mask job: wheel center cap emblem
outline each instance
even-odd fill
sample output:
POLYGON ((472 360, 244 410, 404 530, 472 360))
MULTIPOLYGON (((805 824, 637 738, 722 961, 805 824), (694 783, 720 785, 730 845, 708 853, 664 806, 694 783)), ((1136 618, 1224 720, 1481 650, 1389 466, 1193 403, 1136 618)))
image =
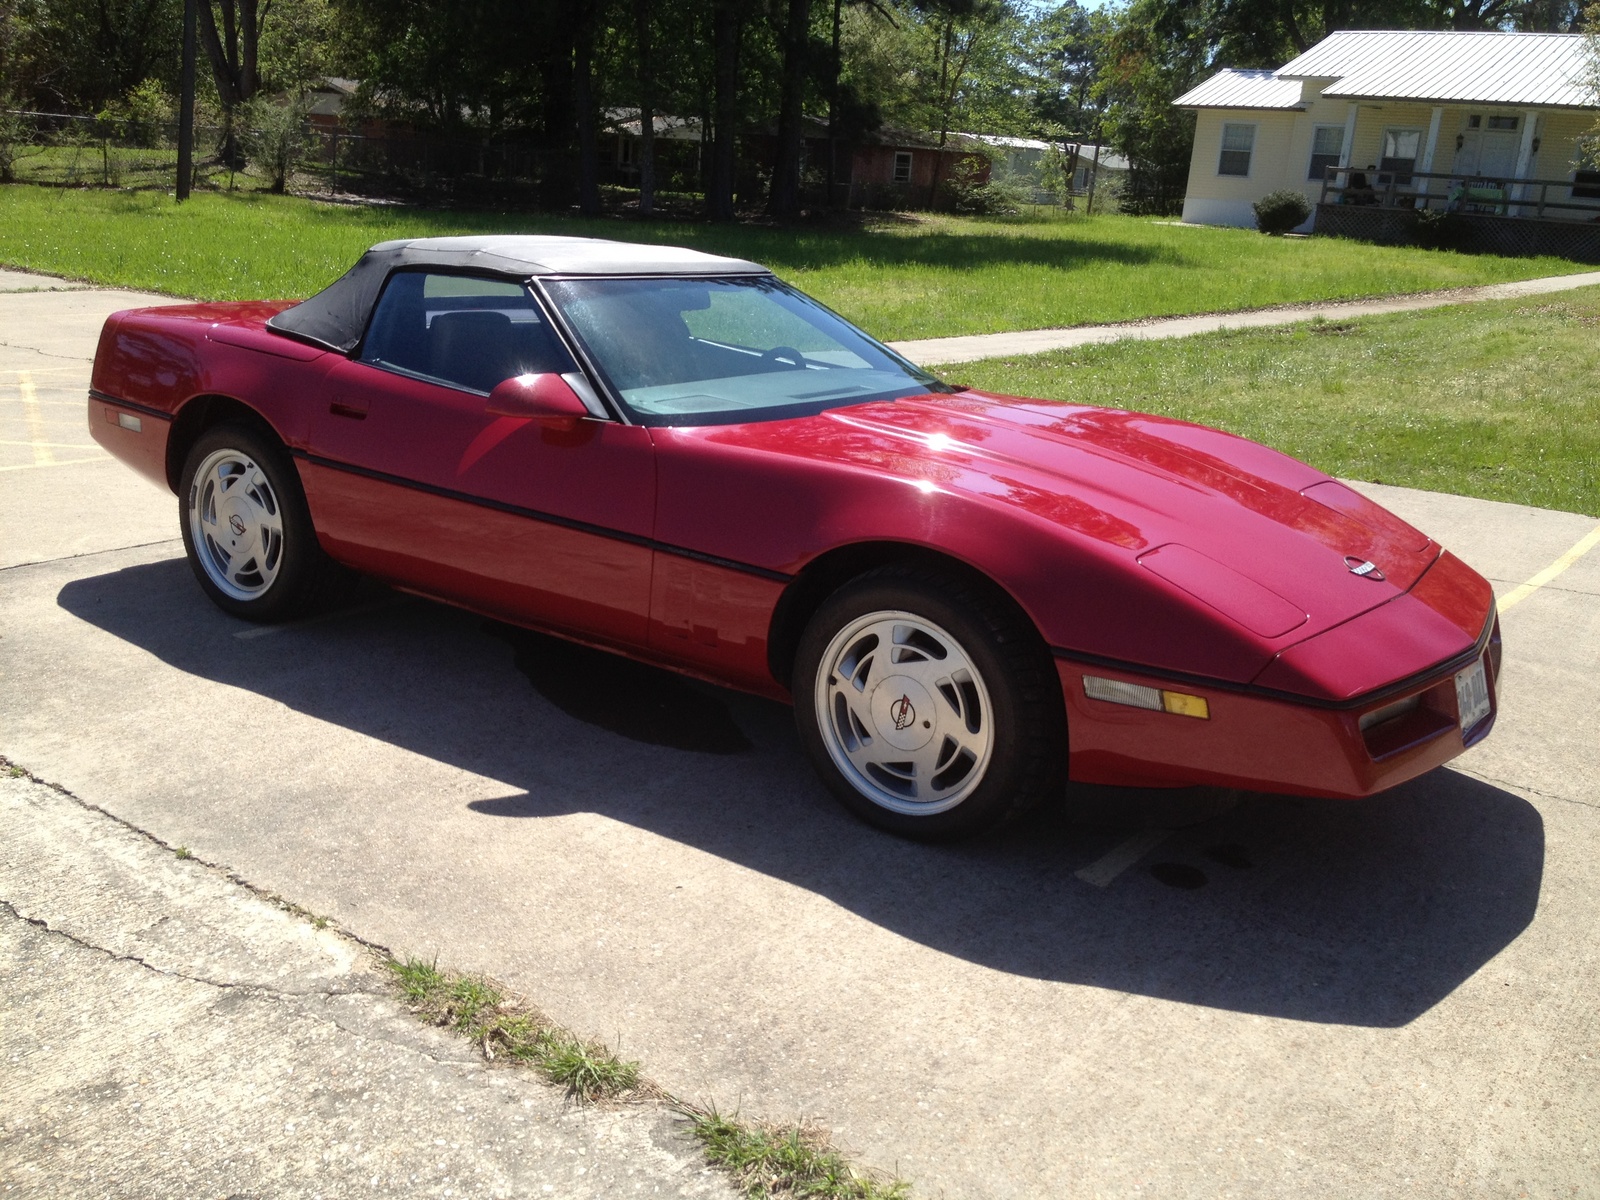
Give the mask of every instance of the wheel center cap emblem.
POLYGON ((904 694, 890 705, 889 714, 896 730, 903 730, 911 726, 916 721, 916 710, 910 700, 909 696, 904 694))
POLYGON ((1384 581, 1385 575, 1372 561, 1360 559, 1352 555, 1346 555, 1345 561, 1350 572, 1355 575, 1376 581, 1384 581))
POLYGON ((236 514, 229 516, 228 523, 230 528, 236 536, 243 536, 246 531, 246 526, 242 519, 236 514))
POLYGON ((935 733, 933 728, 934 700, 926 688, 914 678, 907 676, 891 676, 881 681, 873 690, 870 707, 876 735, 889 745, 901 751, 916 751, 928 743, 935 733))

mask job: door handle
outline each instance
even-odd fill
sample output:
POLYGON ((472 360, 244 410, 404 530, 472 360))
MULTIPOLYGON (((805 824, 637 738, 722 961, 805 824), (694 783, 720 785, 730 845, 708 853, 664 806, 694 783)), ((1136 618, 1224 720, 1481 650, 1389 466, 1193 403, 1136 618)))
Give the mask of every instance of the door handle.
POLYGON ((368 406, 366 400, 340 398, 330 402, 329 411, 331 415, 358 420, 364 420, 368 414, 368 406))

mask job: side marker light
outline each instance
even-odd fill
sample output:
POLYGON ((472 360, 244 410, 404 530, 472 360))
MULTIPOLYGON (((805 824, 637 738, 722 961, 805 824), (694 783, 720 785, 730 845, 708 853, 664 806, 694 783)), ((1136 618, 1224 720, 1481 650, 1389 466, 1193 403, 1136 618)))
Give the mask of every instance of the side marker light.
POLYGON ((137 433, 142 431, 142 418, 125 413, 118 413, 117 422, 121 428, 137 433))
POLYGON ((1088 697, 1112 703, 1200 719, 1209 719, 1209 705, 1206 699, 1200 696, 1153 688, 1099 677, 1084 675, 1083 680, 1085 693, 1088 697))

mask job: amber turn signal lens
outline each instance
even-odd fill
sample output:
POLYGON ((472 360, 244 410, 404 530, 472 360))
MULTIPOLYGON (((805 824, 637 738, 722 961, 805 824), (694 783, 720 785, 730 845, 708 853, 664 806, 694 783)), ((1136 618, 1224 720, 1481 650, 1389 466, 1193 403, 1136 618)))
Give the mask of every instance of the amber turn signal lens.
POLYGON ((1204 697, 1164 690, 1087 675, 1083 677, 1085 694, 1092 698, 1139 708, 1202 719, 1209 719, 1209 705, 1204 697))
POLYGON ((1209 705, 1205 698, 1193 695, 1164 690, 1161 692, 1164 711, 1174 714, 1201 719, 1209 719, 1209 705))

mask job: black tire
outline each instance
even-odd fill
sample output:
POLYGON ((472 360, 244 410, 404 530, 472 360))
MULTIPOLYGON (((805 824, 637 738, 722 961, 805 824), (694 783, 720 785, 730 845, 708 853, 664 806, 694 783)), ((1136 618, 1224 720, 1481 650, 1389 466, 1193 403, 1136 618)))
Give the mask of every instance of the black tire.
POLYGON ((864 574, 836 591, 816 612, 800 640, 791 684, 800 739, 822 779, 847 808, 869 823, 904 837, 934 842, 967 836, 1012 818, 1063 790, 1067 728, 1059 682, 1046 645, 1024 613, 985 582, 935 568, 894 564, 864 574), (895 646, 889 656, 924 653, 938 658, 883 674, 867 661, 873 651, 858 651, 891 626, 895 637, 932 638, 895 646), (858 762, 850 757, 852 735, 857 755, 899 756, 882 738, 917 738, 916 727, 928 730, 922 748, 903 752, 923 756, 923 763, 858 762), (947 662, 969 665, 966 684, 937 683, 918 692, 916 680, 938 677, 947 662), (986 748, 960 773, 963 737, 976 737, 986 728, 986 748), (850 694, 851 668, 861 679, 850 694), (931 672, 902 678, 899 670, 931 672), (893 695, 886 708, 878 696, 893 695), (949 791, 939 796, 940 778, 949 791))
POLYGON ((327 606, 341 593, 349 575, 325 554, 318 542, 299 478, 288 452, 269 432, 250 425, 229 422, 205 430, 189 450, 180 479, 179 500, 180 527, 191 570, 208 597, 223 611, 254 622, 269 623, 294 619, 327 606), (237 510, 217 520, 196 519, 197 510, 217 516, 219 500, 237 510), (242 546, 228 545, 233 531, 237 529, 242 546), (230 530, 229 517, 240 518, 230 530))

